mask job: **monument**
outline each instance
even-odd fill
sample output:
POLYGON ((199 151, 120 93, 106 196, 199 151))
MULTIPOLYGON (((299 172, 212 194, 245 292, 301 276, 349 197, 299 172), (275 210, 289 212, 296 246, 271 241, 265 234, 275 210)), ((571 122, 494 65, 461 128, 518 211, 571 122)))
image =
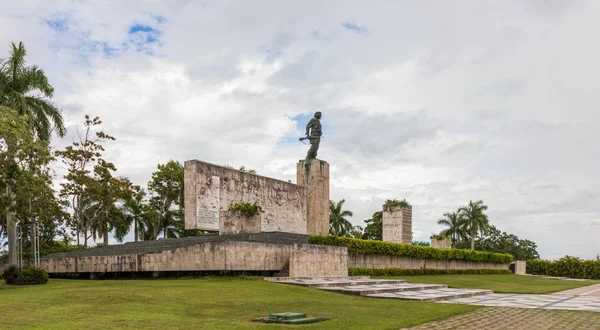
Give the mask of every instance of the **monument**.
POLYGON ((322 135, 322 126, 320 120, 322 116, 322 112, 316 112, 313 117, 306 126, 306 136, 299 140, 309 140, 311 146, 304 160, 300 160, 297 165, 297 184, 306 188, 307 220, 307 233, 310 235, 328 235, 329 231, 329 164, 325 161, 316 158, 322 135))
POLYGON ((412 244, 412 207, 409 205, 386 205, 383 207, 382 218, 382 241, 388 242, 412 244))

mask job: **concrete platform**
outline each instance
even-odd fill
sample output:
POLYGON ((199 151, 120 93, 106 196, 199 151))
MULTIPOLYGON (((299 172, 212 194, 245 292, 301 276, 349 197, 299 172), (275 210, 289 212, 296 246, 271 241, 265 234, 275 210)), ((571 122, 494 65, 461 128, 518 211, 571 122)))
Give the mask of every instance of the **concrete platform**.
POLYGON ((552 295, 567 296, 577 295, 578 296, 593 296, 600 297, 600 284, 594 284, 596 285, 592 285, 584 287, 576 288, 568 290, 552 293, 552 295))
POLYGON ((484 295, 490 295, 494 292, 490 290, 466 289, 460 289, 442 288, 440 289, 429 289, 414 291, 409 291, 385 293, 369 294, 366 295, 367 297, 406 300, 429 302, 433 302, 461 298, 465 298, 484 295))
POLYGON ((411 291, 419 291, 431 289, 440 289, 447 288, 447 285, 427 284, 392 283, 383 283, 379 284, 374 284, 354 285, 334 287, 325 287, 322 289, 345 294, 358 295, 364 296, 383 293, 391 293, 411 291))
POLYGON ((547 295, 510 294, 509 294, 493 294, 474 297, 459 298, 440 302, 443 303, 449 303, 475 305, 494 307, 510 307, 519 308, 572 310, 600 312, 600 297, 586 296, 569 296, 547 295))
POLYGON ((402 284, 407 282, 404 280, 390 280, 372 279, 367 276, 350 276, 348 277, 308 277, 304 278, 282 277, 269 277, 263 278, 267 281, 278 283, 303 286, 319 288, 337 287, 362 286, 385 284, 402 284))

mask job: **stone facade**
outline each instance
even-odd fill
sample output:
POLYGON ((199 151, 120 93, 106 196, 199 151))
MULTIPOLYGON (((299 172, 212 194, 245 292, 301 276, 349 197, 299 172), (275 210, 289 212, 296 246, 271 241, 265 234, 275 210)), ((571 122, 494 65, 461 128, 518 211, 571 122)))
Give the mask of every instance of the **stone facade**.
POLYGON ((511 265, 510 267, 514 274, 517 275, 526 275, 526 261, 514 261, 511 265))
POLYGON ((307 187, 307 233, 310 235, 329 235, 329 164, 321 160, 314 159, 312 160, 300 160, 297 166, 297 182, 299 186, 307 187))
POLYGON ((225 167, 215 165, 195 160, 185 161, 184 170, 185 214, 185 229, 218 231, 221 211, 227 211, 231 203, 256 203, 261 206, 264 212, 261 216, 261 230, 266 231, 276 231, 303 234, 307 234, 307 219, 306 188, 298 185, 225 167))
POLYGON ((219 219, 219 235, 232 235, 250 233, 259 233, 262 231, 262 227, 261 214, 256 215, 252 217, 248 217, 242 214, 241 211, 221 211, 219 219))
POLYGON ((412 244, 412 207, 407 207, 393 206, 388 210, 384 209, 382 213, 382 223, 383 229, 382 236, 382 240, 388 242, 412 244))
POLYGON ((289 273, 290 277, 312 277, 316 276, 323 277, 339 277, 348 276, 348 252, 346 247, 340 247, 316 245, 296 245, 295 250, 291 252, 289 266, 289 273))
POLYGON ((451 248, 451 240, 447 238, 445 239, 439 239, 431 238, 431 247, 434 248, 451 248))
POLYGON ((415 269, 484 269, 505 270, 509 269, 509 263, 503 263, 477 262, 472 261, 458 260, 419 259, 417 258, 382 255, 353 254, 351 253, 348 260, 348 267, 353 268, 364 268, 377 269, 392 268, 415 269))

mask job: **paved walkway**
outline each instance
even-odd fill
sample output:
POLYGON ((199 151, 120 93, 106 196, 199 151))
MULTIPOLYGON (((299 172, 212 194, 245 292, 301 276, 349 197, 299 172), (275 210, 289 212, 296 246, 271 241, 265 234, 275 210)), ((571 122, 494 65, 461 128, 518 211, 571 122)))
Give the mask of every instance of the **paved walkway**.
POLYGON ((448 330, 453 329, 476 330, 499 330, 503 329, 520 330, 600 330, 600 313, 579 313, 564 311, 555 311, 535 309, 499 308, 485 308, 469 313, 445 319, 440 321, 423 324, 415 327, 410 328, 410 330, 448 330))
POLYGON ((497 307, 509 307, 531 309, 553 309, 572 310, 600 312, 600 297, 576 296, 542 295, 518 294, 492 294, 488 295, 460 298, 443 301, 439 303, 447 303, 464 304, 497 307))
POLYGON ((600 284, 596 284, 589 286, 583 287, 567 290, 554 293, 551 294, 553 295, 570 295, 591 296, 595 296, 600 297, 600 284))

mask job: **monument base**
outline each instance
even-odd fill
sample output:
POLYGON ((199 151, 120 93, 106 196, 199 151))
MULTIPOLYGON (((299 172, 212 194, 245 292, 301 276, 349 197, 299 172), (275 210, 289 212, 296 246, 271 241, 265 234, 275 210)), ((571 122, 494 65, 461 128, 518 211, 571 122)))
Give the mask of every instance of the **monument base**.
POLYGON ((310 235, 329 235, 329 165, 326 161, 315 159, 309 159, 307 160, 300 160, 297 164, 297 185, 306 187, 307 209, 307 233, 310 235))

